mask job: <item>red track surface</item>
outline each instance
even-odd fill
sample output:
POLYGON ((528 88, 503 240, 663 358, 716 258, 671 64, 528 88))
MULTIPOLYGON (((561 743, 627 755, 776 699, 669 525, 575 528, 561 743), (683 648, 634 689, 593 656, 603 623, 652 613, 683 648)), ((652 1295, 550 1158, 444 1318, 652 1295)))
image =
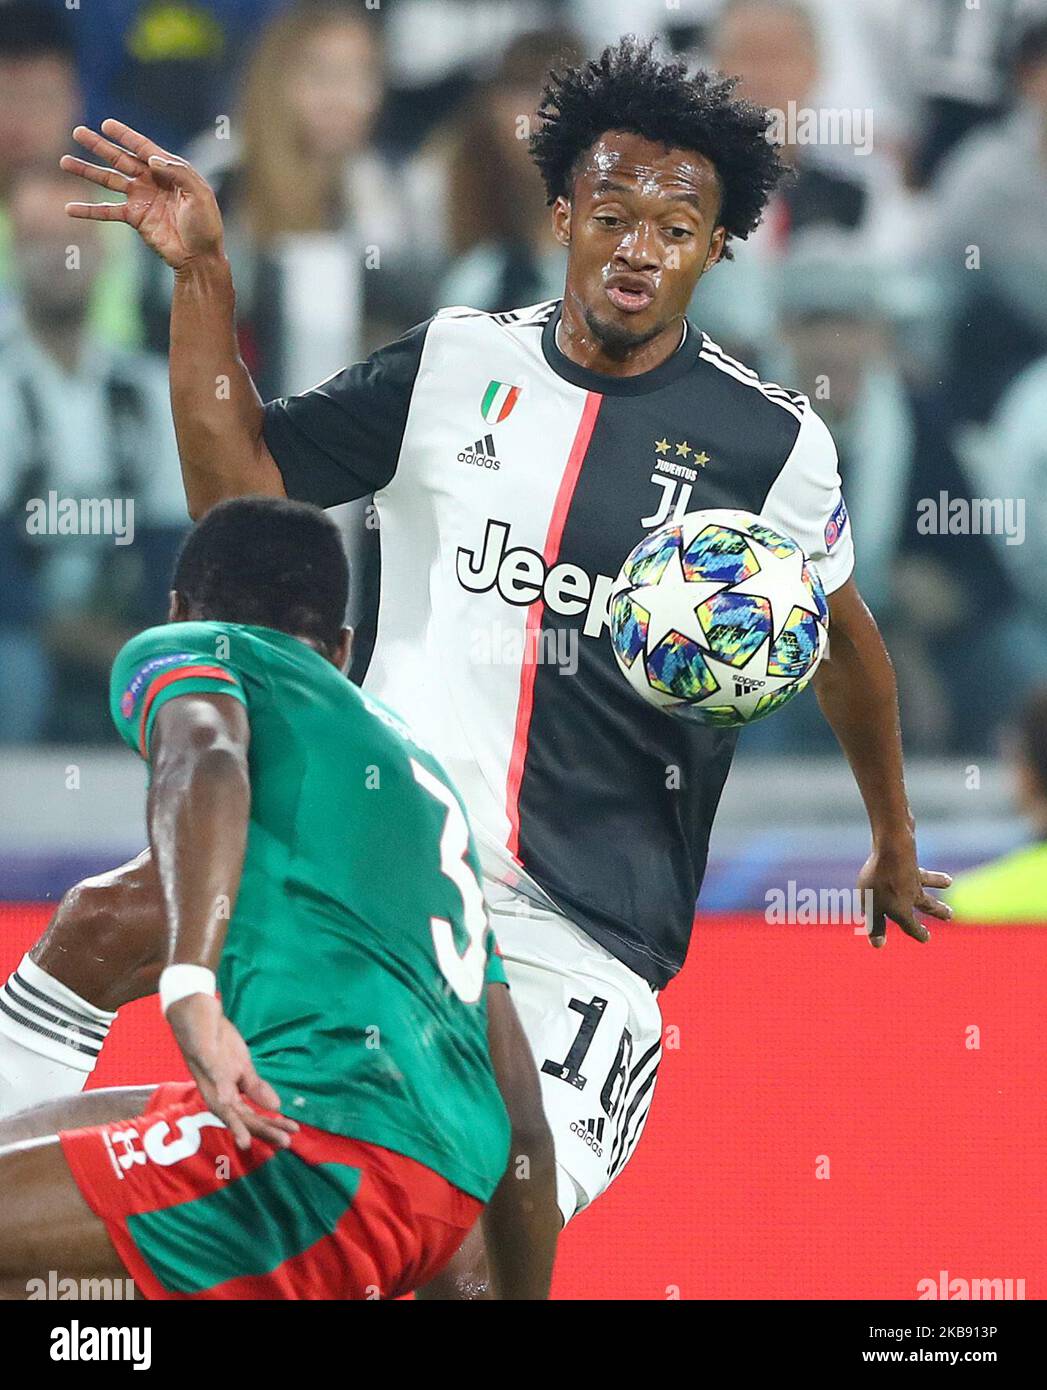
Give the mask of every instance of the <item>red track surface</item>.
MULTIPOLYGON (((669 1036, 650 1122, 635 1158, 610 1192, 572 1224, 562 1242, 555 1292, 560 1298, 916 1298, 921 1279, 1024 1279, 1027 1299, 1047 1297, 1047 1032, 1047 929, 941 927, 927 947, 896 935, 876 954, 847 927, 769 926, 757 918, 700 919, 688 967, 662 998, 669 1036)), ((185 1074, 151 999, 123 1011, 95 1079, 99 1085, 168 1079, 185 1074)), ((51 909, 0 905, 0 979, 37 935, 51 909)))

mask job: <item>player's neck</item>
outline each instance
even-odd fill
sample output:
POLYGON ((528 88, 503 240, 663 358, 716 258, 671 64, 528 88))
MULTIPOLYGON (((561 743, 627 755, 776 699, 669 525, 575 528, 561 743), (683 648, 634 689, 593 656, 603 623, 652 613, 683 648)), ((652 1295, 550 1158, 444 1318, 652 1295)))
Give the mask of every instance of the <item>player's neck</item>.
POLYGON ((297 641, 313 650, 318 654, 329 660, 330 655, 326 648, 315 638, 296 633, 286 633, 297 641))
POLYGON ((669 359, 682 345, 686 332, 685 323, 681 320, 674 321, 652 339, 620 353, 609 352, 606 346, 592 331, 582 315, 565 298, 556 334, 556 346, 563 355, 577 365, 596 373, 618 377, 637 376, 653 370, 669 359))

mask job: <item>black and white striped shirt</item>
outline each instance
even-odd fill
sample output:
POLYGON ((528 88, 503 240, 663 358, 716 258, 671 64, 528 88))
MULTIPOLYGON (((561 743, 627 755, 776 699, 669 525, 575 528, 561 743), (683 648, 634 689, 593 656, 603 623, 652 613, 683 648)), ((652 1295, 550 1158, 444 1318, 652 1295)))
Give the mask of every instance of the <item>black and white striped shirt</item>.
POLYGON ((853 556, 832 439, 805 396, 760 379, 690 324, 676 353, 652 371, 632 377, 603 377, 568 360, 555 344, 561 306, 555 301, 500 315, 453 307, 310 391, 266 406, 265 437, 290 495, 328 506, 372 493, 381 519, 381 574, 376 634, 362 682, 409 720, 441 760, 465 797, 488 874, 546 896, 588 934, 658 988, 680 968, 687 948, 712 822, 735 747, 735 732, 691 727, 639 702, 616 668, 607 633, 607 594, 624 558, 645 532, 687 511, 728 506, 758 513, 805 548, 830 593, 850 577, 853 556))

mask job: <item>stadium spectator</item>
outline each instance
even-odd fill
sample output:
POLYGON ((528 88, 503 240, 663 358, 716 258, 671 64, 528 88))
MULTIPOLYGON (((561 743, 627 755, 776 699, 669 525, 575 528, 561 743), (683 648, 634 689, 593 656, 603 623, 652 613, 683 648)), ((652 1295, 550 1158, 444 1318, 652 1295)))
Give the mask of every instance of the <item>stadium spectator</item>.
MULTIPOLYGON (((1005 659, 1016 603, 1014 591, 988 537, 921 531, 921 499, 967 496, 968 485, 931 399, 912 389, 899 348, 899 330, 908 299, 905 278, 888 266, 843 253, 837 242, 808 237, 780 267, 777 302, 782 344, 772 360, 775 379, 791 381, 811 397, 833 434, 854 534, 856 579, 885 636, 895 662, 907 746, 918 752, 939 753, 950 747, 984 749, 1007 708, 1006 696, 987 682, 956 683, 957 662, 969 669, 988 669, 1005 659), (995 594, 1001 622, 976 627, 970 622, 989 592, 995 594)), ((767 723, 758 735, 765 747, 829 745, 812 701, 767 723)))
POLYGON ((560 296, 567 257, 556 239, 541 180, 529 154, 527 140, 547 71, 558 64, 578 62, 582 56, 576 39, 567 29, 522 35, 511 42, 495 75, 479 90, 450 130, 440 139, 446 160, 448 236, 451 250, 458 258, 440 285, 434 307, 459 303, 492 312, 560 296))
POLYGON ((1047 17, 1032 24, 1023 32, 1015 51, 1013 80, 1018 107, 1006 120, 984 127, 961 142, 942 164, 934 184, 925 254, 949 297, 951 330, 947 369, 949 411, 957 420, 986 420, 1006 387, 1024 366, 1047 351, 1047 17))
POLYGON ((615 42, 623 33, 634 32, 648 37, 659 36, 670 50, 677 52, 690 51, 700 46, 710 21, 722 5, 722 0, 688 0, 687 4, 667 4, 665 0, 566 0, 565 16, 583 38, 587 51, 598 52, 607 44, 615 42))
MULTIPOLYGON (((810 11, 792 0, 728 0, 711 35, 716 66, 726 74, 739 76, 739 94, 788 118, 791 107, 797 113, 812 108, 820 75, 820 31, 810 11)), ((831 226, 853 231, 861 225, 866 209, 866 191, 863 180, 846 174, 835 162, 830 163, 819 143, 806 143, 796 122, 783 121, 783 156, 794 175, 783 184, 765 213, 764 225, 775 246, 785 247, 792 236, 811 227, 831 226)))
POLYGON ((1031 832, 1031 843, 959 877, 945 896, 954 910, 954 921, 987 924, 1020 923, 1047 926, 1047 685, 1035 690, 1027 701, 1011 738, 1011 753, 1016 803, 1031 832))
POLYGON ((63 18, 38 0, 11 0, 0 4, 0 198, 6 198, 11 181, 20 167, 59 157, 80 104, 71 34, 63 18))
POLYGON ((986 123, 1006 114, 1010 101, 1010 55, 1016 31, 1033 17, 1042 17, 1047 10, 1044 0, 998 0, 985 6, 948 0, 862 0, 864 33, 879 64, 889 97, 908 120, 911 131, 906 172, 912 188, 924 189, 934 177, 942 161, 963 138, 986 123))
MULTIPOLYGON (((114 114, 132 124, 147 124, 166 147, 179 151, 203 129, 212 127, 217 114, 230 112, 235 79, 245 51, 260 27, 292 0, 83 0, 70 26, 75 40, 85 107, 78 116, 91 126, 114 114)), ((65 0, 46 0, 52 10, 71 11, 65 0)))
POLYGON ((400 153, 411 152, 453 114, 477 82, 483 80, 498 63, 507 45, 519 34, 555 26, 561 19, 564 0, 441 0, 400 0, 381 8, 387 40, 390 101, 383 124, 383 135, 394 143, 400 153))
MULTIPOLYGON (((67 147, 70 131, 79 118, 81 105, 68 11, 58 9, 42 0, 16 0, 0 4, 0 332, 6 316, 14 311, 15 300, 8 206, 10 188, 21 169, 54 162, 67 147)), ((91 327, 101 338, 115 344, 133 344, 140 332, 135 279, 136 250, 126 244, 106 248, 106 258, 93 286, 89 312, 91 327)))
POLYGON ((4 463, 0 478, 0 738, 18 742, 40 737, 61 741, 106 738, 106 689, 111 658, 131 633, 163 612, 165 576, 186 519, 162 359, 116 350, 99 340, 87 323, 87 310, 102 261, 98 223, 82 222, 71 232, 64 204, 82 197, 78 180, 48 166, 21 171, 11 189, 12 256, 19 286, 17 314, 0 345, 0 434, 4 463), (82 534, 85 503, 92 533, 82 534))
POLYGON ((821 75, 820 29, 812 10, 795 0, 726 0, 707 38, 714 67, 739 79, 739 94, 777 114, 777 123, 769 133, 782 144, 783 158, 792 173, 772 195, 759 229, 733 248, 733 261, 721 264, 702 286, 694 312, 699 323, 728 350, 766 365, 776 329, 775 300, 781 260, 798 234, 829 229, 853 239, 864 227, 868 199, 864 181, 847 170, 857 159, 844 164, 839 151, 820 144, 821 130, 808 127, 801 138, 800 115, 813 110, 821 75), (808 133, 818 138, 808 144, 808 133))
POLYGON ((966 473, 966 491, 969 495, 1004 501, 1022 509, 1020 537, 999 529, 989 537, 998 561, 1010 578, 1015 597, 1007 662, 1018 688, 1047 680, 1047 356, 1027 367, 1006 391, 987 426, 967 428, 958 435, 959 454, 966 473))
MULTIPOLYGON (((441 256, 439 222, 412 172, 380 155, 372 140, 385 93, 380 25, 373 12, 327 0, 282 13, 265 31, 252 55, 230 130, 216 129, 191 149, 190 156, 214 185, 227 226, 227 249, 238 285, 238 319, 243 353, 265 396, 301 390, 426 314, 441 256)), ((149 258, 150 344, 165 351, 170 286, 149 258)))
POLYGON ((36 0, 15 0, 0 6, 0 327, 11 305, 10 233, 7 203, 11 185, 20 167, 57 158, 64 148, 79 103, 71 38, 62 19, 36 0))

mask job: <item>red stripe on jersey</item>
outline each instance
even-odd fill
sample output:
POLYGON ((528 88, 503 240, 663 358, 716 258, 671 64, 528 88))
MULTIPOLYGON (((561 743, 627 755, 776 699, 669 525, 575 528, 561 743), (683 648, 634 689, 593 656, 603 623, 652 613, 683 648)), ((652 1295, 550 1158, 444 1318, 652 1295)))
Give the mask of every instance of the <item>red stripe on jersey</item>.
MULTIPOLYGON (((511 829, 506 846, 519 864, 519 799, 533 707, 539 632, 544 611, 544 600, 538 599, 528 609, 518 705, 507 783, 506 807, 511 829)), ((568 513, 584 458, 588 449, 603 397, 600 393, 588 392, 578 426, 553 507, 543 553, 546 565, 550 566, 556 562, 568 513)))
POLYGON ((222 668, 206 665, 194 665, 177 668, 157 676, 150 685, 144 699, 139 730, 139 750, 143 758, 148 757, 145 742, 146 731, 149 713, 156 696, 165 688, 177 680, 189 678, 207 678, 225 681, 233 685, 237 684, 235 678, 222 668))

